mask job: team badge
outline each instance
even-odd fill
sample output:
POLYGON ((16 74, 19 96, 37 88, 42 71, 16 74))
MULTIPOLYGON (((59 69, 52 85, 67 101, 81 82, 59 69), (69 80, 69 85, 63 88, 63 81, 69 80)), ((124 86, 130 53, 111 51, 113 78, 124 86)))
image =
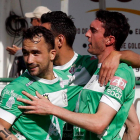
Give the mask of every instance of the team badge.
POLYGON ((72 75, 75 71, 76 64, 75 64, 73 65, 72 65, 69 71, 72 75))
POLYGON ((45 95, 42 96, 49 100, 49 96, 45 94, 45 95))
POLYGON ((12 95, 6 103, 6 106, 9 108, 13 107, 12 106, 15 102, 14 96, 13 98, 12 95))

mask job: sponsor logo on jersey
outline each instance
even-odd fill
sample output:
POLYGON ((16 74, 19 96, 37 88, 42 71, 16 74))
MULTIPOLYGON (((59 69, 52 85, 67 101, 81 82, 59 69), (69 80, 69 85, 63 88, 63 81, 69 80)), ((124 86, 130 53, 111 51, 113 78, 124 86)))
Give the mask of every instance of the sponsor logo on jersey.
POLYGON ((115 97, 116 98, 121 99, 122 95, 122 91, 119 87, 112 85, 110 85, 107 90, 107 93, 115 97))
POLYGON ((17 94, 17 93, 14 92, 14 90, 8 90, 6 87, 3 91, 2 97, 6 94, 7 94, 13 97, 17 98, 19 98, 17 97, 22 98, 22 96, 17 94))
POLYGON ((78 140, 75 138, 81 137, 82 138, 83 137, 84 139, 83 135, 84 137, 84 132, 85 130, 79 127, 75 126, 74 127, 74 135, 75 139, 73 140, 78 140))
POLYGON ((114 76, 111 80, 110 85, 113 85, 118 87, 122 89, 123 91, 126 86, 127 82, 127 81, 123 79, 120 77, 114 76))
POLYGON ((29 82, 26 84, 27 87, 31 85, 35 80, 33 80, 29 82))

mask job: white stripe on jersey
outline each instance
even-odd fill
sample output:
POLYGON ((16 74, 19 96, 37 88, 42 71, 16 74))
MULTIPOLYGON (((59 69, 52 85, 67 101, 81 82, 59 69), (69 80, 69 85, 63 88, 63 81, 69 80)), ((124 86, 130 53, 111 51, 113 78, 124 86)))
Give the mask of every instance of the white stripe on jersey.
POLYGON ((0 110, 0 118, 1 118, 11 124, 13 124, 14 120, 15 122, 16 116, 11 113, 7 111, 2 109, 1 107, 0 110))

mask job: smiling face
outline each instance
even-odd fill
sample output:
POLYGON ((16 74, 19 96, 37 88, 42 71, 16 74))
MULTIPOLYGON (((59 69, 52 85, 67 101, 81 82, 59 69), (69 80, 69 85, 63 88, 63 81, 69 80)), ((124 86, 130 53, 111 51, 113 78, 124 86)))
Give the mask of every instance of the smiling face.
POLYGON ((105 43, 106 45, 106 38, 104 36, 105 29, 102 27, 103 23, 96 19, 97 20, 95 20, 91 22, 90 29, 87 31, 86 36, 87 38, 88 36, 88 41, 89 43, 88 48, 89 46, 88 51, 91 55, 92 54, 97 55, 97 56, 101 54, 105 50, 106 46, 105 43))
POLYGON ((40 40, 40 42, 36 43, 29 39, 25 39, 23 42, 23 48, 22 48, 24 60, 27 68, 29 72, 32 76, 38 76, 38 77, 46 79, 47 75, 52 71, 53 66, 53 62, 55 55, 55 50, 52 50, 48 51, 48 45, 45 41, 43 37, 41 37, 40 40))

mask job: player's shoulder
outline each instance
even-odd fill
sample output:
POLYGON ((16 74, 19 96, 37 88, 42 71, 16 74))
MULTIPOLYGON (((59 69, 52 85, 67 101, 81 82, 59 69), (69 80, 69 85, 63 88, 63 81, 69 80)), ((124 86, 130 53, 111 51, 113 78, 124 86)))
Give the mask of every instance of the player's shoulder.
POLYGON ((8 84, 6 87, 11 87, 12 86, 16 88, 16 89, 21 88, 21 89, 25 87, 29 82, 34 80, 29 74, 27 70, 26 72, 25 72, 20 76, 8 84))
POLYGON ((78 54, 77 60, 74 62, 77 63, 79 62, 85 64, 94 63, 98 64, 98 60, 96 56, 84 55, 82 55, 78 54))
POLYGON ((128 65, 125 63, 120 63, 118 68, 116 72, 115 71, 115 75, 118 75, 123 78, 130 79, 135 79, 134 71, 133 71, 132 67, 128 65))
POLYGON ((132 67, 125 63, 120 63, 117 70, 124 72, 123 73, 127 72, 130 73, 134 73, 132 67))
POLYGON ((95 56, 88 55, 84 55, 78 54, 77 60, 78 59, 84 59, 97 60, 97 57, 95 56))

